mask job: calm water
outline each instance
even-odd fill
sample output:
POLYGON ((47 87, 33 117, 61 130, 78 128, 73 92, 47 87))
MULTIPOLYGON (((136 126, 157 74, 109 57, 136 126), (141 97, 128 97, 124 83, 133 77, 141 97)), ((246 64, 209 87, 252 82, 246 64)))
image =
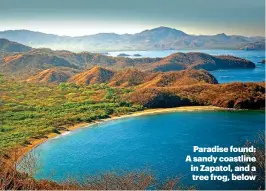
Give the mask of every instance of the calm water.
MULTIPOLYGON (((109 55, 114 56, 116 56, 121 53, 125 53, 129 55, 139 54, 143 56, 140 57, 163 57, 167 56, 176 52, 202 52, 213 55, 231 55, 243 58, 251 61, 255 63, 257 68, 253 69, 244 69, 238 70, 239 69, 226 70, 222 70, 210 72, 218 79, 219 83, 236 82, 234 81, 245 82, 259 82, 264 81, 265 77, 265 65, 263 64, 257 63, 259 62, 264 59, 265 59, 265 52, 263 51, 255 51, 233 50, 180 50, 168 50, 166 51, 129 51, 113 52, 109 52, 109 55)), ((130 56, 130 57, 135 58, 137 57, 130 56)))
POLYGON ((189 168, 190 164, 185 163, 185 156, 192 153, 192 148, 194 145, 203 146, 227 146, 231 145, 240 146, 244 145, 247 139, 252 140, 258 132, 263 130, 265 121, 264 117, 265 113, 261 112, 240 111, 236 112, 230 111, 225 111, 210 112, 206 111, 204 112, 180 112, 138 117, 126 118, 108 122, 89 128, 80 129, 47 142, 36 148, 34 152, 39 155, 42 166, 36 177, 39 178, 45 178, 60 181, 70 175, 79 177, 79 175, 93 174, 113 170, 124 170, 129 171, 133 169, 143 169, 148 168, 153 171, 160 180, 170 176, 182 175, 182 182, 186 185, 196 185, 198 189, 257 189, 249 183, 234 182, 232 183, 212 182, 206 182, 192 181, 190 177, 191 173, 189 168))

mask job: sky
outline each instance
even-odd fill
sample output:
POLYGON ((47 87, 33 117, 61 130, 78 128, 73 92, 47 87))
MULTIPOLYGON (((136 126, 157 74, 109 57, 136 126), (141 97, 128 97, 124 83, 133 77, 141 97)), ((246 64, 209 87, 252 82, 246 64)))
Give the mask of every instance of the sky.
POLYGON ((122 34, 127 33, 131 34, 161 26, 165 26, 178 29, 190 34, 214 34, 225 33, 229 35, 261 36, 265 36, 265 0, 44 0, 0 0, 0 31, 7 30, 24 29, 43 32, 53 34, 73 36, 89 35, 99 33, 115 33, 122 34))

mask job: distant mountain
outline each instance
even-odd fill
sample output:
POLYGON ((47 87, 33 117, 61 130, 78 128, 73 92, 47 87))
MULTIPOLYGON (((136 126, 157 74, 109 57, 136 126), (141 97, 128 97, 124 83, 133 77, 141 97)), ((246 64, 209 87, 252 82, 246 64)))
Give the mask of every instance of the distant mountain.
POLYGON ((23 45, 16 42, 13 42, 6 39, 0 39, 0 51, 7 52, 26 52, 31 50, 32 48, 28 46, 23 45))
MULTIPOLYGON (((102 74, 111 74, 111 73, 100 68, 99 67, 102 67, 114 70, 131 69, 136 69, 144 71, 150 71, 163 72, 190 69, 203 69, 211 71, 212 70, 235 68, 255 68, 255 64, 247 60, 231 56, 212 56, 207 54, 194 52, 195 53, 175 53, 169 56, 162 58, 136 58, 134 59, 130 58, 106 56, 101 54, 85 52, 77 53, 66 51, 55 51, 48 49, 34 49, 28 52, 14 53, 4 53, 0 54, 1 58, 0 63, 0 73, 3 73, 7 75, 13 76, 19 79, 24 79, 44 70, 56 67, 65 67, 77 70, 82 70, 84 71, 95 66, 100 66, 95 68, 93 72, 88 71, 84 73, 80 84, 89 83, 95 80, 105 82, 105 78, 101 77, 102 74), (100 77, 93 75, 96 70, 100 77)), ((134 78, 134 70, 128 72, 125 78, 134 78)), ((81 80, 81 75, 77 77, 81 80)), ((134 83, 134 79, 132 79, 132 83, 134 83)), ((121 83, 118 80, 117 83, 121 83)))
POLYGON ((257 41, 257 42, 245 44, 241 49, 244 50, 265 50, 265 41, 257 41))
POLYGON ((75 51, 104 51, 127 50, 158 50, 181 49, 239 49, 249 43, 253 43, 259 41, 263 41, 265 37, 247 37, 234 35, 230 36, 223 33, 215 35, 190 35, 176 29, 165 27, 160 27, 134 34, 125 34, 121 35, 113 33, 98 33, 100 34, 81 36, 77 37, 61 36, 25 30, 12 30, 0 32, 0 38, 4 38, 24 44, 35 48, 46 47, 59 50, 61 49, 75 51))

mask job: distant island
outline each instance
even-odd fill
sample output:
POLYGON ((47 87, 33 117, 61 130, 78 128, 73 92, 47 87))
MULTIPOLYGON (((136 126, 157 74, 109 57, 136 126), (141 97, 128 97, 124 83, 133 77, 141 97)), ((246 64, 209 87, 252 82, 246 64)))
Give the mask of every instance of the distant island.
POLYGON ((116 56, 125 57, 131 56, 130 55, 123 53, 121 53, 116 56))
POLYGON ((141 57, 141 55, 139 54, 135 54, 131 55, 123 53, 121 53, 116 56, 121 57, 127 57, 131 56, 136 57, 141 57))
POLYGON ((265 59, 263 59, 263 60, 258 63, 266 64, 265 63, 265 59))
POLYGON ((255 42, 249 43, 245 45, 240 49, 250 51, 257 50, 265 50, 265 42, 263 41, 257 41, 259 42, 255 42))
POLYGON ((0 38, 3 38, 30 46, 36 48, 45 47, 58 50, 83 51, 110 51, 143 50, 169 50, 190 49, 194 49, 198 50, 203 49, 233 49, 252 50, 265 49, 265 37, 247 37, 239 35, 227 35, 223 33, 215 35, 191 35, 179 30, 172 28, 162 26, 153 29, 147 30, 134 34, 128 34, 102 33, 93 35, 89 35, 77 37, 64 36, 60 36, 52 34, 48 34, 26 30, 16 30, 0 31, 0 38))

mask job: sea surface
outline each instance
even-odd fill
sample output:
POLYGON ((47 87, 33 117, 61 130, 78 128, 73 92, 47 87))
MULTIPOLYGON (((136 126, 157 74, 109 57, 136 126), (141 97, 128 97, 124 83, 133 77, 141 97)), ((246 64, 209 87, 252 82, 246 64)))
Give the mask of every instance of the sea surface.
MULTIPOLYGON (((182 184, 186 186, 192 185, 198 189, 257 189, 257 185, 249 182, 233 181, 225 183, 218 181, 192 181, 190 169, 191 164, 184 162, 187 155, 197 156, 192 151, 193 146, 208 147, 218 146, 223 147, 232 145, 237 146, 244 146, 247 140, 253 141, 257 136, 258 133, 264 130, 265 119, 265 115, 264 111, 196 111, 194 112, 179 112, 124 118, 95 125, 89 128, 82 128, 48 141, 38 147, 33 151, 34 155, 38 157, 41 167, 36 176, 39 179, 47 179, 61 181, 70 176, 80 178, 90 174, 104 173, 110 171, 127 171, 148 169, 154 173, 158 180, 162 181, 169 177, 180 175, 182 184)), ((228 152, 223 154, 223 156, 229 156, 228 152)), ((238 154, 230 154, 231 157, 238 154)))
POLYGON ((253 69, 237 69, 219 70, 210 72, 217 78, 217 79, 219 83, 238 82, 260 82, 265 80, 265 64, 257 63, 265 59, 265 51, 255 51, 235 50, 167 50, 163 51, 129 51, 109 52, 110 57, 111 56, 116 56, 121 53, 129 54, 131 58, 150 57, 154 58, 157 57, 164 57, 177 52, 185 52, 183 53, 192 52, 202 52, 213 55, 231 55, 243 58, 251 61, 255 63, 257 68, 253 69), (138 54, 142 55, 139 57, 135 57, 131 55, 138 54))

